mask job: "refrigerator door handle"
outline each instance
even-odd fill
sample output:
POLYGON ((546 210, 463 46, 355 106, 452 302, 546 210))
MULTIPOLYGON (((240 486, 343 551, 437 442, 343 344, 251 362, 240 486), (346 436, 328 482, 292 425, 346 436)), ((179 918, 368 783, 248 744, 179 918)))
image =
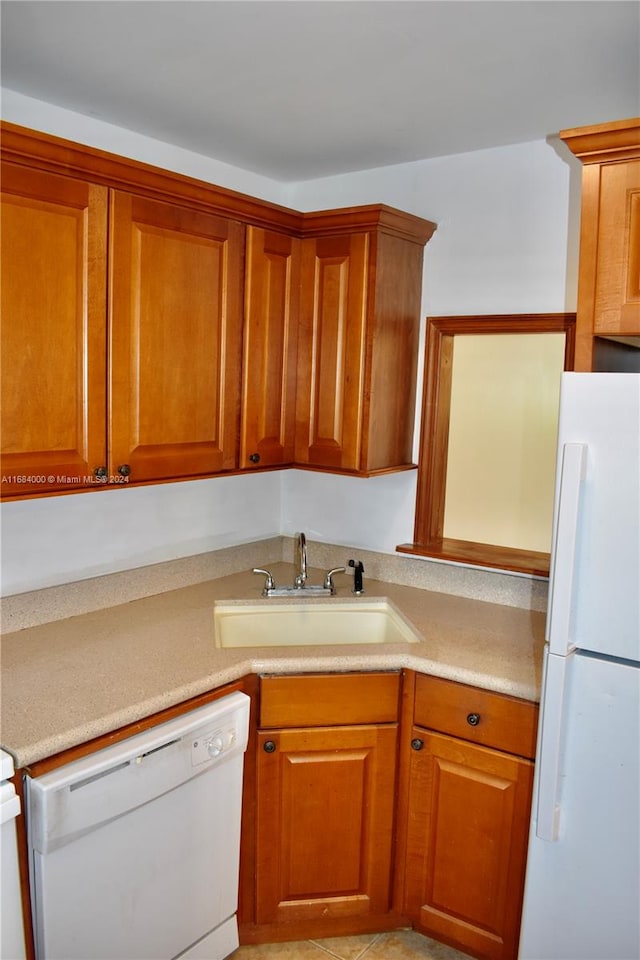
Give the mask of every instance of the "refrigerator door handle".
POLYGON ((564 655, 573 649, 573 614, 581 496, 585 474, 588 445, 580 443, 565 443, 563 448, 552 552, 552 564, 550 575, 549 615, 547 625, 547 640, 552 653, 564 655))
POLYGON ((568 696, 567 685, 568 668, 575 654, 564 657, 551 654, 547 647, 543 691, 543 716, 541 720, 541 738, 538 747, 538 779, 537 796, 536 837, 551 842, 558 840, 560 814, 560 770, 564 732, 565 703, 568 696))

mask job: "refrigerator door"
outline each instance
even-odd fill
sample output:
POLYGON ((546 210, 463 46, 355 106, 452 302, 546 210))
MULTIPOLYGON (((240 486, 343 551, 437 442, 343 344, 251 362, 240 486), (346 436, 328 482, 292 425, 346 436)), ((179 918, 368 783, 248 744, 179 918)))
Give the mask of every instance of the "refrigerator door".
POLYGON ((558 460, 548 636, 552 652, 562 655, 575 647, 633 661, 640 662, 640 374, 566 373, 562 378, 559 426, 558 460), (575 542, 561 532, 566 528, 575 532, 575 542), (580 491, 574 488, 579 460, 580 491))
MULTIPOLYGON (((640 955, 640 817, 640 743, 638 707, 640 700, 640 667, 579 653, 560 659, 565 677, 564 702, 556 798, 542 797, 541 765, 537 766, 519 957, 523 960, 636 960, 640 955), (559 818, 557 841, 550 843, 537 837, 537 810, 557 803, 559 818)), ((549 701, 558 691, 548 688, 547 679, 556 672, 547 664, 542 710, 547 717, 555 710, 549 701)))

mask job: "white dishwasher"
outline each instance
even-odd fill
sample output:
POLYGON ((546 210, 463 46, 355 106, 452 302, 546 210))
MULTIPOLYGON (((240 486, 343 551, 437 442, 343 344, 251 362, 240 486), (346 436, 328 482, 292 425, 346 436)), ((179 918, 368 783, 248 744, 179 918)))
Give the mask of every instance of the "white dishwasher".
POLYGON ((37 960, 221 960, 238 947, 237 910, 243 757, 248 737, 249 698, 239 691, 35 779, 27 780, 28 827, 33 909, 37 960))
POLYGON ((23 921, 16 827, 16 819, 20 812, 20 800, 11 779, 14 775, 13 759, 6 751, 0 750, 0 959, 5 960, 23 960, 26 955, 23 921))

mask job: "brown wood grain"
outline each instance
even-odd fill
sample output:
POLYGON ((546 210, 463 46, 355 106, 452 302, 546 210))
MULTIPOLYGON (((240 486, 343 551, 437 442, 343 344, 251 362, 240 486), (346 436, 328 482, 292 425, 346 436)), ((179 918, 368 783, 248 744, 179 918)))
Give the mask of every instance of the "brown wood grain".
POLYGON ((538 719, 538 706, 534 703, 502 694, 431 676, 420 675, 416 678, 415 695, 415 723, 434 730, 530 759, 535 757, 538 719), (477 725, 470 725, 467 718, 471 714, 478 714, 480 719, 477 725))
POLYGON ((26 167, 49 170, 67 176, 80 178, 118 190, 182 205, 223 217, 239 218, 244 222, 267 228, 283 229, 298 234, 302 231, 303 216, 300 212, 164 169, 4 121, 0 121, 1 148, 3 157, 26 167))
POLYGON ((240 466, 248 469, 289 464, 294 459, 296 367, 298 330, 297 325, 300 280, 300 240, 286 235, 249 226, 246 237, 245 292, 241 428, 240 437, 240 466), (259 460, 253 461, 248 458, 258 455, 259 460))
POLYGON ((242 336, 242 273, 244 228, 241 223, 170 204, 113 192, 110 245, 110 328, 109 455, 110 473, 116 476, 122 463, 130 465, 132 481, 212 474, 236 467, 242 336))
POLYGON ((596 291, 593 328, 596 335, 640 335, 640 159, 621 163, 603 165, 600 177, 600 211, 598 223, 598 257, 596 271, 596 291))
POLYGON ((361 469, 380 471, 391 465, 395 467, 412 464, 415 414, 424 246, 380 230, 375 236, 371 262, 365 362, 364 425, 361 469))
POLYGON ((3 396, 7 461, 5 474, 20 478, 1 487, 7 498, 212 476, 240 469, 268 469, 290 464, 367 476, 410 468, 423 249, 436 224, 381 204, 302 213, 99 150, 2 122, 2 158, 18 186, 5 204, 5 272, 13 281, 4 285, 5 355, 11 362, 3 396), (31 191, 45 203, 51 190, 58 194, 56 226, 43 205, 36 216, 25 198, 31 191), (104 467, 107 483, 94 483, 91 473, 104 467), (54 483, 23 482, 27 476, 54 477, 54 483), (64 200, 74 189, 83 199, 64 200), (10 319, 19 314, 27 319, 23 325, 10 319), (304 245, 300 278, 299 246, 304 245), (105 268, 109 277, 108 315, 105 268), (40 275, 40 286, 27 282, 40 275))
POLYGON ((346 673, 268 676, 261 679, 260 725, 261 729, 284 727, 378 723, 397 723, 400 688, 400 675, 396 672, 385 673, 346 673))
POLYGON ((563 131, 559 136, 583 163, 575 366, 576 371, 592 371, 594 361, 594 336, 640 336, 640 117, 606 124, 563 131))
POLYGON ((473 955, 491 960, 516 960, 524 879, 533 772, 532 762, 446 736, 428 732, 416 725, 411 736, 424 742, 422 750, 412 751, 409 819, 406 868, 406 911, 421 931, 473 955))
MULTIPOLYGON (((310 467, 368 475, 413 468, 412 461, 424 237, 435 229, 434 223, 416 240, 417 231, 388 229, 386 218, 381 226, 366 233, 333 233, 303 240, 302 282, 295 463, 310 467)), ((317 224, 326 223, 326 214, 317 224)))
POLYGON ((6 496, 64 491, 90 484, 94 469, 105 464, 106 253, 107 191, 102 187, 44 172, 27 171, 13 164, 2 163, 2 305, 2 494, 6 496))
POLYGON ((257 752, 258 776, 257 853, 257 918, 258 924, 385 914, 389 910, 397 725, 359 726, 259 731, 257 752), (275 742, 276 750, 268 754, 263 748, 267 741, 275 742))
POLYGON ((297 389, 295 458, 298 462, 357 471, 360 465, 362 441, 362 416, 368 275, 369 236, 366 232, 302 240, 302 255, 297 389))

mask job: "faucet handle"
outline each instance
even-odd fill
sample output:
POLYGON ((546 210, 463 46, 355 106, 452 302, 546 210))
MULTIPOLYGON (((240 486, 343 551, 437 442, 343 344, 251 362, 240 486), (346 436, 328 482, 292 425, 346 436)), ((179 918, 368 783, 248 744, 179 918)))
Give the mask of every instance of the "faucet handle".
POLYGON ((260 568, 253 568, 252 573, 265 576, 265 580, 262 593, 263 596, 267 596, 269 591, 275 589, 275 581, 270 571, 260 568))
POLYGON ((336 590, 335 585, 333 582, 333 576, 338 573, 342 573, 346 572, 345 567, 338 567, 332 569, 328 571, 325 577, 323 587, 330 591, 331 595, 335 595, 336 590))

